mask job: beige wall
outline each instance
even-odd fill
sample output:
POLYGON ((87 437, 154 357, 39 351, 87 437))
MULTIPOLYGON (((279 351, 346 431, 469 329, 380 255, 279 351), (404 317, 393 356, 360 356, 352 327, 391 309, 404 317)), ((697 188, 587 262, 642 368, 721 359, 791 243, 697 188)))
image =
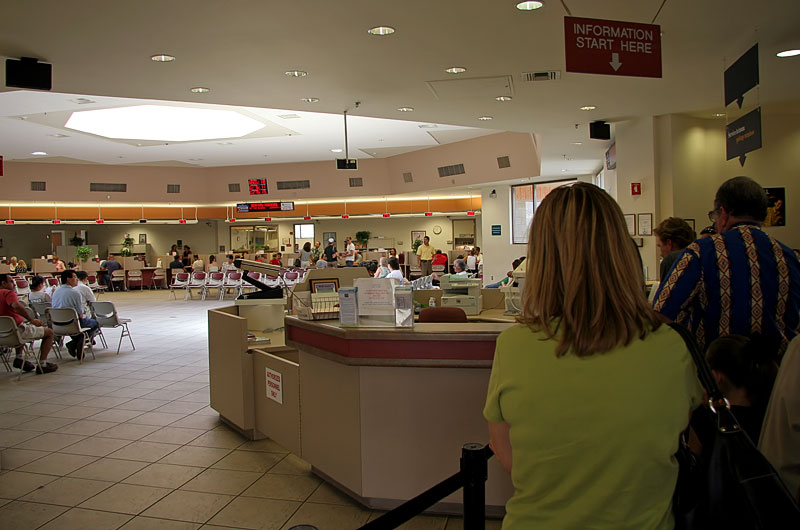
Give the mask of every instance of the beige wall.
POLYGON ((539 151, 534 136, 528 133, 504 132, 381 159, 360 159, 358 171, 337 171, 334 161, 203 168, 90 165, 22 162, 6 162, 5 177, 0 177, 4 193, 0 200, 55 202, 140 203, 167 202, 189 204, 203 203, 244 202, 253 199, 248 193, 247 178, 267 178, 270 187, 269 200, 296 200, 358 196, 376 196, 425 191, 512 178, 518 175, 537 176, 540 169, 539 151), (123 193, 88 192, 88 182, 127 183, 127 191, 123 193), (276 180, 310 180, 311 189, 277 191, 276 180), (437 167, 463 162, 467 174, 439 179, 437 167), (46 192, 30 192, 30 181, 46 181, 46 192), (511 168, 497 169, 497 156, 510 156, 511 168), (181 194, 166 194, 167 184, 181 184, 181 194), (349 188, 349 177, 362 177, 363 187, 349 188), (414 183, 405 185, 401 174, 406 171, 413 171, 414 183), (231 194, 228 190, 228 183, 240 183, 241 192, 231 194))

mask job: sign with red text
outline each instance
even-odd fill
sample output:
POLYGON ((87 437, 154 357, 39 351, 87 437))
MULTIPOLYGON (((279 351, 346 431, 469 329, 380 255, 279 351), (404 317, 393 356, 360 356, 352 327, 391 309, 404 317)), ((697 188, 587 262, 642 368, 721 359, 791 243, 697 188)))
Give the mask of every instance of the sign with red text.
POLYGON ((619 21, 573 17, 564 17, 565 37, 566 67, 567 72, 658 78, 662 77, 660 26, 656 25, 619 21))
POLYGON ((267 367, 266 369, 266 397, 280 404, 283 404, 282 395, 282 374, 267 367))
POLYGON ((631 195, 635 196, 643 194, 642 193, 641 183, 631 183, 631 195))

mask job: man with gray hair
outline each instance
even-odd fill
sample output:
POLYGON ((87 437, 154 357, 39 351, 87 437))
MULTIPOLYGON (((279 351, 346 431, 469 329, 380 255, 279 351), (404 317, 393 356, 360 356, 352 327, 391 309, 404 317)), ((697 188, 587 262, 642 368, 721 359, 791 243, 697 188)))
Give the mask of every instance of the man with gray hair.
POLYGON ((654 309, 670 319, 685 324, 695 335, 703 350, 717 337, 734 334, 746 336, 761 335, 775 340, 782 355, 789 341, 797 335, 800 327, 800 261, 791 249, 763 231, 761 226, 767 212, 767 197, 763 188, 751 178, 740 176, 728 180, 721 185, 715 196, 714 208, 708 215, 716 224, 718 234, 692 242, 679 257, 669 276, 660 286, 655 298, 654 309))
POLYGON ((468 274, 466 270, 466 263, 464 259, 459 258, 453 261, 454 276, 467 276, 468 274))

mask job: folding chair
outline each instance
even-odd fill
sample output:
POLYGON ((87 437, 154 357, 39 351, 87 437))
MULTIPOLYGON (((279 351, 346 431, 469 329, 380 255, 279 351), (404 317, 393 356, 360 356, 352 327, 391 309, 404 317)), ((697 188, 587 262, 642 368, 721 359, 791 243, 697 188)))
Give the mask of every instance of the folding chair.
POLYGON ((143 289, 143 278, 141 270, 129 270, 127 274, 127 288, 130 289, 134 284, 138 284, 140 290, 143 289))
POLYGON ((114 290, 114 282, 121 282, 124 288, 126 285, 126 280, 125 271, 120 269, 121 270, 116 270, 112 271, 112 274, 109 281, 109 284, 112 291, 114 290))
POLYGON ((29 283, 27 280, 20 278, 15 278, 15 281, 14 281, 18 297, 26 297, 30 294, 30 290, 29 283))
MULTIPOLYGON (((59 337, 73 336, 83 334, 85 339, 83 344, 87 346, 94 360, 95 356, 91 343, 90 328, 81 327, 78 315, 74 308, 53 308, 51 307, 46 310, 55 336, 59 337)), ((83 352, 78 352, 79 359, 82 364, 83 352)))
POLYGON ((93 292, 98 296, 105 291, 107 287, 99 284, 98 280, 96 275, 87 275, 88 285, 93 292))
POLYGON ((156 269, 153 274, 151 281, 151 287, 158 289, 165 287, 166 281, 166 273, 164 269, 156 269))
POLYGON ((200 271, 192 273, 188 283, 187 282, 186 289, 185 300, 192 298, 192 289, 198 289, 201 291, 201 295, 205 284, 207 273, 200 271))
MULTIPOLYGON (((47 311, 51 306, 51 302, 42 302, 30 301, 30 307, 38 319, 43 321, 47 327, 52 328, 52 324, 50 321, 50 317, 47 311)), ((57 357, 60 359, 62 358, 61 351, 61 346, 63 346, 63 337, 55 336, 53 343, 54 351, 57 357)))
MULTIPOLYGON (((23 367, 25 361, 27 361, 29 356, 33 356, 37 366, 39 366, 39 360, 33 349, 33 341, 26 341, 22 338, 20 329, 17 325, 13 317, 7 316, 0 316, 0 347, 9 350, 0 354, 7 371, 11 372, 12 368, 7 356, 11 352, 15 352, 16 348, 23 347, 23 367)), ((23 372, 21 367, 18 379, 20 379, 23 372)))
POLYGON ((103 328, 114 328, 121 327, 122 329, 118 345, 117 354, 119 353, 123 337, 128 336, 134 351, 135 347, 128 326, 132 319, 118 317, 116 309, 113 303, 109 301, 98 301, 91 304, 94 319, 100 324, 101 333, 103 328))
POLYGON ((175 300, 176 299, 175 292, 174 294, 175 289, 183 289, 185 290, 189 282, 190 276, 188 273, 183 272, 179 272, 173 276, 172 282, 169 287, 170 292, 175 300))
POLYGON ((207 277, 203 286, 202 291, 202 300, 205 300, 207 295, 208 290, 215 288, 218 289, 218 293, 223 287, 223 284, 225 275, 220 272, 211 272, 207 277))

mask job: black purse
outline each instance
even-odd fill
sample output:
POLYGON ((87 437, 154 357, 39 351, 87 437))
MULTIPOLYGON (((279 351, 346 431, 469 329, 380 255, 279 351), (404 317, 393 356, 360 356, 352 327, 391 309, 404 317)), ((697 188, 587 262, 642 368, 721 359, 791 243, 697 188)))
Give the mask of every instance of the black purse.
POLYGON ((694 360, 699 380, 707 393, 712 415, 708 416, 717 432, 713 446, 707 449, 708 458, 704 461, 697 460, 682 440, 676 456, 681 466, 673 506, 677 530, 741 529, 746 530, 800 530, 800 508, 774 468, 758 449, 736 420, 693 336, 682 325, 671 323, 671 327, 681 334, 694 360))

